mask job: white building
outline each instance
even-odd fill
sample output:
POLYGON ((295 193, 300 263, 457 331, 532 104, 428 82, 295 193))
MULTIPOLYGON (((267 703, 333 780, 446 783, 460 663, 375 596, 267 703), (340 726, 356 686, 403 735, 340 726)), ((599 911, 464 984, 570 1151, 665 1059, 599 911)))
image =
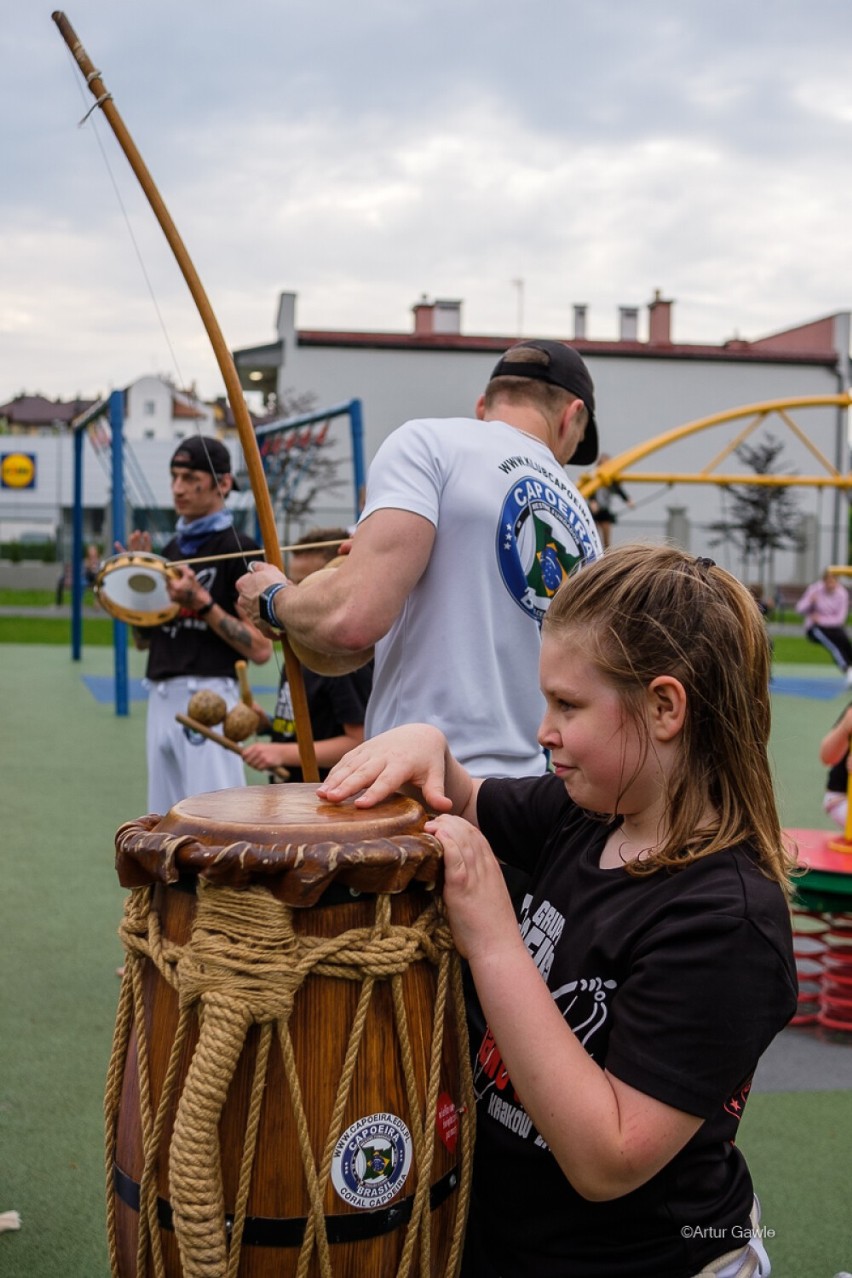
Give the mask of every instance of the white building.
MULTIPOLYGON (((850 315, 845 311, 749 342, 738 338, 718 346, 677 343, 672 336, 673 303, 656 293, 647 308, 647 328, 643 337, 639 307, 620 307, 618 341, 590 339, 588 307, 574 307, 574 336, 561 335, 585 357, 595 384, 601 449, 612 456, 681 426, 727 410, 768 401, 844 393, 849 385, 850 315)), ((409 417, 469 415, 501 352, 518 339, 514 336, 469 336, 461 333, 461 301, 421 299, 414 307, 411 333, 311 330, 296 327, 296 293, 280 294, 274 342, 234 352, 243 386, 280 398, 314 393, 318 407, 358 397, 363 405, 367 465, 388 433, 409 417)), ((720 487, 661 483, 629 486, 636 510, 619 513, 615 539, 674 537, 697 554, 709 554, 736 572, 732 547, 714 546, 711 525, 724 516, 727 498, 720 487)), ((843 493, 801 488, 796 493, 806 545, 802 552, 780 552, 775 559, 775 581, 808 581, 828 562, 847 562, 847 504, 843 493)), ((822 407, 791 413, 804 437, 841 472, 849 471, 847 410, 822 407)), ((645 471, 695 474, 728 446, 742 424, 690 436, 655 456, 645 471)), ((785 446, 780 462, 792 472, 808 476, 821 471, 810 448, 776 416, 765 425, 785 446)), ((735 475, 745 471, 734 455, 725 469, 735 475)))
MULTIPOLYGON (((656 294, 643 314, 638 307, 621 307, 618 341, 591 339, 588 307, 574 306, 572 343, 586 359, 595 383, 602 450, 613 456, 691 422, 747 405, 846 392, 849 385, 850 315, 845 311, 751 341, 735 339, 718 346, 675 342, 672 331, 673 303, 656 294)), ((361 401, 363 412, 365 462, 369 463, 383 439, 407 417, 469 415, 498 358, 517 337, 462 334, 460 300, 421 300, 414 305, 412 331, 392 333, 299 329, 296 322, 296 294, 280 294, 274 341, 234 352, 243 387, 285 402, 312 397, 316 409, 361 401)), ((207 405, 153 375, 133 382, 124 396, 129 506, 160 511, 158 528, 171 527, 168 463, 176 442, 190 432, 214 433, 227 442, 240 469, 241 449, 220 405, 207 405)), ((624 481, 636 509, 616 508, 615 540, 669 538, 744 575, 732 546, 718 543, 711 526, 725 515, 727 499, 724 488, 658 480, 648 484, 624 481)), ((41 530, 48 536, 70 524, 73 474, 71 440, 65 436, 0 436, 0 459, 15 450, 33 457, 34 482, 27 487, 0 486, 0 541, 41 530)), ((771 584, 813 580, 827 563, 847 562, 848 507, 843 493, 795 488, 804 548, 777 553, 771 584)), ((821 407, 791 411, 798 436, 776 415, 762 424, 784 444, 783 465, 793 476, 819 472, 812 448, 844 473, 849 470, 847 409, 821 407)), ((681 438, 637 469, 693 476, 735 443, 742 423, 681 438)), ((84 501, 87 538, 110 545, 109 507, 111 496, 108 457, 86 442, 84 501)), ((353 514, 351 477, 344 474, 341 488, 313 510, 310 523, 350 524, 353 514)), ((335 426, 345 473, 349 451, 345 420, 335 426)), ((243 491, 228 504, 250 509, 251 494, 243 491)), ((733 454, 722 468, 729 473, 744 473, 733 454)))
MULTIPOLYGON (((10 434, 0 435, 0 541, 42 538, 48 542, 59 536, 61 554, 68 551, 74 480, 73 442, 69 416, 47 421, 51 409, 34 397, 21 397, 10 403, 10 434), (7 471, 10 476, 21 475, 20 482, 5 483, 7 471)), ((168 464, 179 440, 196 433, 218 436, 231 447, 235 466, 242 464, 235 429, 225 421, 221 404, 207 404, 192 393, 178 390, 168 378, 146 374, 127 387, 123 394, 124 436, 126 443, 125 478, 129 521, 140 511, 144 522, 162 540, 173 523, 168 464)), ((112 542, 110 433, 105 424, 95 422, 85 436, 83 455, 84 538, 100 543, 108 554, 112 542)), ((243 508, 253 504, 240 493, 230 500, 233 508, 243 508)))
POLYGON ((124 428, 125 438, 132 442, 144 440, 176 442, 190 433, 217 434, 215 409, 189 392, 180 391, 166 378, 156 375, 148 375, 140 378, 129 386, 125 393, 124 411, 125 417, 124 428))

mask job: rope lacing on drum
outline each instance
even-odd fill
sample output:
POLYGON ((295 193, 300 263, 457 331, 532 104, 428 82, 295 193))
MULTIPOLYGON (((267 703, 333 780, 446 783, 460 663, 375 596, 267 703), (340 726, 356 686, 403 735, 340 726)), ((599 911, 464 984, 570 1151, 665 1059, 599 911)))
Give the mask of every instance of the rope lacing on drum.
MULTIPOLYGON (((306 1278, 315 1254, 321 1278, 333 1276, 323 1205, 374 990, 379 982, 390 982, 417 1172, 417 1185, 397 1278, 408 1278, 418 1241, 421 1276, 430 1274, 430 1189, 445 1014, 450 998, 460 1044, 467 1037, 459 963, 440 898, 434 898, 410 926, 391 922, 391 896, 378 896, 374 923, 328 938, 297 934, 292 911, 263 887, 235 890, 198 879, 197 908, 189 940, 181 946, 164 939, 152 887, 135 888, 128 897, 120 932, 128 955, 107 1082, 106 1117, 109 1246, 115 1274, 117 1247, 112 1165, 125 1058, 132 1032, 136 1033, 144 1171, 140 1182, 138 1272, 145 1273, 149 1253, 156 1278, 165 1274, 157 1211, 157 1181, 166 1116, 173 1111, 181 1063, 191 1028, 198 1022, 198 1043, 183 1082, 168 1153, 170 1195, 184 1278, 237 1278, 272 1036, 276 1032, 293 1107, 310 1208, 295 1278, 306 1278), (362 982, 320 1164, 313 1152, 289 1024, 296 994, 310 975, 362 982), (227 1237, 218 1123, 249 1030, 254 1024, 260 1028, 231 1231, 227 1237), (143 967, 148 959, 178 996, 179 1018, 155 1114, 143 999, 143 967), (426 1095, 420 1103, 401 977, 411 964, 424 960, 436 967, 436 991, 426 1095)), ((467 1051, 461 1049, 462 1099, 470 1118, 460 1124, 462 1176, 447 1275, 457 1271, 466 1216, 472 1146, 472 1082, 467 1051)))

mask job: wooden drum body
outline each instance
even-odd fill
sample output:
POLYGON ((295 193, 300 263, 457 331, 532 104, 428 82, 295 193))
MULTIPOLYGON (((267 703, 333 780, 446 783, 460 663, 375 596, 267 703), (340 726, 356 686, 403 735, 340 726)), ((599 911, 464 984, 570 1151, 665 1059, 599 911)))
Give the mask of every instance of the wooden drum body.
POLYGON ((457 1272, 469 1192, 473 1106, 459 968, 439 894, 440 848, 422 829, 426 815, 416 802, 399 797, 368 811, 320 803, 312 785, 246 787, 196 796, 178 803, 165 818, 148 817, 124 826, 116 836, 118 878, 130 891, 121 930, 127 954, 107 1087, 108 1216, 113 1273, 121 1278, 332 1278, 450 1278, 457 1272))

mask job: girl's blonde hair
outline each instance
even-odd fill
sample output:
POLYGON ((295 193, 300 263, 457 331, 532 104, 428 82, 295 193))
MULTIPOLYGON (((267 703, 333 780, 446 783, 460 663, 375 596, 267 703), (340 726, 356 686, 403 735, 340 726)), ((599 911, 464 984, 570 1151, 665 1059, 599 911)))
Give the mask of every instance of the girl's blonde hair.
POLYGON ((645 691, 653 678, 666 673, 683 683, 687 699, 680 758, 670 779, 669 810, 670 824, 663 843, 646 859, 629 863, 635 875, 680 868, 696 859, 743 841, 755 848, 763 871, 790 893, 790 876, 796 863, 783 844, 768 756, 771 715, 769 685, 771 664, 769 640, 763 618, 749 589, 711 560, 693 557, 673 547, 631 544, 617 547, 576 572, 557 592, 543 621, 544 632, 581 642, 603 675, 619 689, 627 713, 642 730, 645 691), (716 816, 709 824, 706 817, 709 804, 716 816))

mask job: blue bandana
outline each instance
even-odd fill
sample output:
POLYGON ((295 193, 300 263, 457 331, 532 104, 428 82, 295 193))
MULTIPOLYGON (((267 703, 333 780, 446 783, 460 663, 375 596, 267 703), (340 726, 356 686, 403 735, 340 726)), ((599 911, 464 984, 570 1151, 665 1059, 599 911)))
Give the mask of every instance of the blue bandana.
POLYGON ((188 557, 194 555, 211 535, 232 526, 233 518, 230 512, 224 511, 219 511, 190 522, 182 516, 178 519, 176 526, 176 535, 178 547, 181 554, 188 557))

